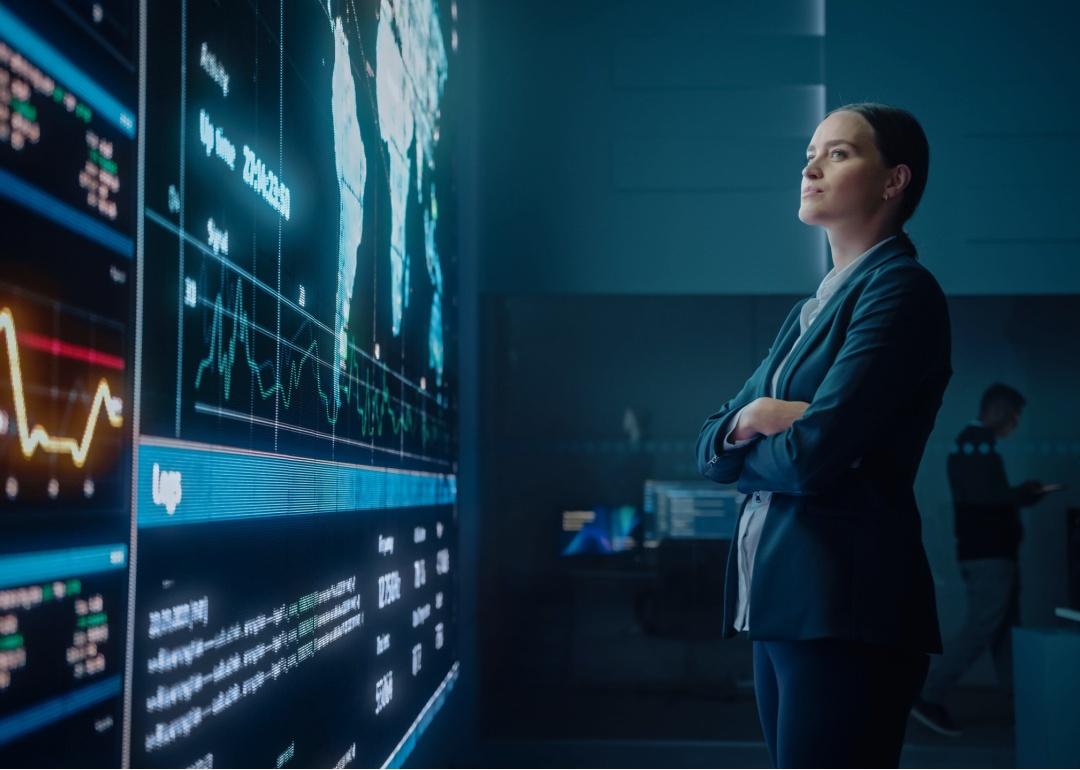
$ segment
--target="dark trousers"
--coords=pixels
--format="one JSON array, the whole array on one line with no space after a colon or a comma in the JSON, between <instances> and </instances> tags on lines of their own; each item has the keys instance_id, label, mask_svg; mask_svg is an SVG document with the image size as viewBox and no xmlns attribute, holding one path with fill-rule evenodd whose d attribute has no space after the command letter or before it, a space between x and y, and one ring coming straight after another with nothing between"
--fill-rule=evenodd
<instances>
[{"instance_id":1,"label":"dark trousers","mask_svg":"<svg viewBox=\"0 0 1080 770\"><path fill-rule=\"evenodd\" d=\"M909 711L925 680L929 664L929 655L885 646L845 640L824 639L799 641L753 641L755 691L761 725L775 767L898 767Z\"/></svg>"}]
</instances>

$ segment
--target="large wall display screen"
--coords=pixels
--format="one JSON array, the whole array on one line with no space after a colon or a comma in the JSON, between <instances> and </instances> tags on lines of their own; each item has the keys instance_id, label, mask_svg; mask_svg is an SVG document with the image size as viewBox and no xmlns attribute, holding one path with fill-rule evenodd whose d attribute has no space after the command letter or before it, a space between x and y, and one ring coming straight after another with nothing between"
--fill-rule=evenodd
<instances>
[{"instance_id":1,"label":"large wall display screen","mask_svg":"<svg viewBox=\"0 0 1080 770\"><path fill-rule=\"evenodd\" d=\"M148 3L0 2L0 368L0 755L6 763L159 766L374 766L401 763L456 681L457 273L452 123L457 6L428 0L160 0Z\"/></svg>"}]
</instances>

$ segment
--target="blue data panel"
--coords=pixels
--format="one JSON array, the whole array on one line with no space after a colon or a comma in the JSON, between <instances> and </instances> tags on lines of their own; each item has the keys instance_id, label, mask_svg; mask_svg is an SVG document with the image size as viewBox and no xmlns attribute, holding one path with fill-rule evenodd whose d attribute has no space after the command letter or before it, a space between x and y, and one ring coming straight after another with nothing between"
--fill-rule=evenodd
<instances>
[{"instance_id":1,"label":"blue data panel","mask_svg":"<svg viewBox=\"0 0 1080 770\"><path fill-rule=\"evenodd\" d=\"M137 184L137 54L134 5L103 4L97 22L66 4L0 1L0 10L0 371L0 760L5 765L116 765L122 760L122 690L127 626L132 483L132 382Z\"/></svg>"},{"instance_id":2,"label":"blue data panel","mask_svg":"<svg viewBox=\"0 0 1080 770\"><path fill-rule=\"evenodd\" d=\"M148 4L147 22L144 298L140 427L135 491L138 546L131 679L130 762L136 766L375 766L402 761L451 688L456 674L456 269L452 162L452 13L432 0L280 3L165 0Z\"/></svg>"}]
</instances>

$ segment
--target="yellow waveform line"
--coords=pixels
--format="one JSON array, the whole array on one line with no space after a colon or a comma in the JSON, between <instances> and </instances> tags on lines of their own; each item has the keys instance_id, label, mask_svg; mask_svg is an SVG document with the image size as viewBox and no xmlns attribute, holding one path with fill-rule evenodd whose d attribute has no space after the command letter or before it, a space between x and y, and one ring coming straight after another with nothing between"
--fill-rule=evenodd
<instances>
[{"instance_id":1,"label":"yellow waveform line","mask_svg":"<svg viewBox=\"0 0 1080 770\"><path fill-rule=\"evenodd\" d=\"M42 425L37 424L31 429L27 418L24 390L14 320L11 310L5 307L0 312L0 327L6 343L17 426L21 451L27 459L31 458L39 446L43 452L54 454L69 454L76 468L83 466L93 440L95 429L102 406L104 406L109 424L115 428L122 427L121 403L112 397L108 383L105 378L101 379L95 392L91 408L81 440L71 437L51 437Z\"/></svg>"}]
</instances>

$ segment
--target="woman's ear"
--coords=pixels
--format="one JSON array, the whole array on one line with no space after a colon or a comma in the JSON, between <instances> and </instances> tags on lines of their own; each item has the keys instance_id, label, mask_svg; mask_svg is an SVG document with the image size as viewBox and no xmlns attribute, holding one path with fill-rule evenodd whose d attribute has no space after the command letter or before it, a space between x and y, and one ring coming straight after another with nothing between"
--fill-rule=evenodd
<instances>
[{"instance_id":1,"label":"woman's ear","mask_svg":"<svg viewBox=\"0 0 1080 770\"><path fill-rule=\"evenodd\" d=\"M905 164L900 164L890 169L890 174L885 188L883 192L883 198L888 199L896 197L910 184L911 178L911 171L909 166Z\"/></svg>"}]
</instances>

